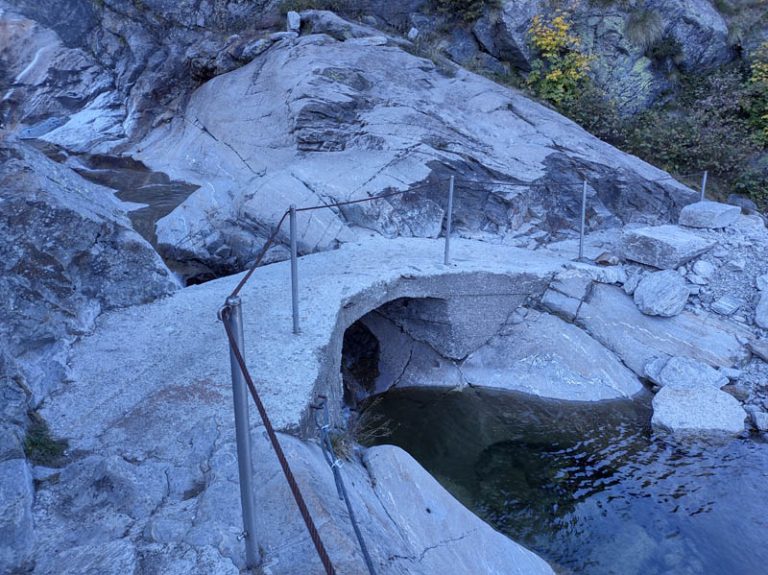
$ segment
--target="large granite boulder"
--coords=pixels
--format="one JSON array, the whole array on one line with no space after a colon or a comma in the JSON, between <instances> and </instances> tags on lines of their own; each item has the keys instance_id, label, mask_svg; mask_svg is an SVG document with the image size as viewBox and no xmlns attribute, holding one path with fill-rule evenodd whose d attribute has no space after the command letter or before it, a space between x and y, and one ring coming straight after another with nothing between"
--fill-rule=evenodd
<instances>
[{"instance_id":1,"label":"large granite boulder","mask_svg":"<svg viewBox=\"0 0 768 575\"><path fill-rule=\"evenodd\" d=\"M690 358L684 357L674 357L669 359L661 369L658 376L658 383L663 386L680 386L685 387L698 386L708 386L715 389L719 389L728 384L728 378L721 373L708 365Z\"/></svg>"},{"instance_id":2,"label":"large granite boulder","mask_svg":"<svg viewBox=\"0 0 768 575\"><path fill-rule=\"evenodd\" d=\"M756 307L755 316L755 324L759 327L764 329L768 329L768 292L762 292L759 297L758 303Z\"/></svg>"},{"instance_id":3,"label":"large granite boulder","mask_svg":"<svg viewBox=\"0 0 768 575\"><path fill-rule=\"evenodd\" d=\"M618 287L598 284L593 287L590 297L580 306L576 322L597 340L618 355L622 362L640 377L646 377L645 365L655 358L679 356L689 357L712 366L721 367L731 367L743 365L749 358L749 352L744 345L752 335L747 329L730 321L722 320L714 316L698 315L685 311L675 317L667 318L648 316L639 311L631 298Z\"/></svg>"},{"instance_id":4,"label":"large granite boulder","mask_svg":"<svg viewBox=\"0 0 768 575\"><path fill-rule=\"evenodd\" d=\"M702 201L690 204L684 207L681 211L679 219L679 224L684 226L696 228L724 228L736 222L741 213L741 207L710 201Z\"/></svg>"},{"instance_id":5,"label":"large granite boulder","mask_svg":"<svg viewBox=\"0 0 768 575\"><path fill-rule=\"evenodd\" d=\"M34 499L33 479L30 469L23 456L0 461L0 571L7 573L19 572L31 566L31 554L33 547L33 530L32 507Z\"/></svg>"},{"instance_id":6,"label":"large granite boulder","mask_svg":"<svg viewBox=\"0 0 768 575\"><path fill-rule=\"evenodd\" d=\"M193 94L181 118L159 127L132 151L152 168L201 187L157 226L162 249L183 252L174 256L207 261L226 255L247 263L291 203L301 207L360 199L400 190L414 189L411 193L374 202L299 214L299 251L304 252L329 248L371 231L388 236L436 237L442 231L449 176L457 174L454 228L458 234L475 238L511 238L527 219L546 234L570 233L577 226L582 178L587 177L594 194L590 201L593 226L614 225L621 221L666 222L695 197L690 190L664 177L664 173L597 140L552 110L531 102L517 92L460 69L450 70L400 49L403 40L388 38L374 30L371 36L338 40L322 33L278 41L248 65L210 80ZM288 235L284 227L277 240L284 243Z\"/></svg>"},{"instance_id":7,"label":"large granite boulder","mask_svg":"<svg viewBox=\"0 0 768 575\"><path fill-rule=\"evenodd\" d=\"M488 11L473 24L472 31L475 37L484 50L499 60L510 62L515 67L525 71L530 70L533 56L530 44L528 31L534 16L542 11L542 3L537 0L509 0L502 3L501 9Z\"/></svg>"}]
</instances>

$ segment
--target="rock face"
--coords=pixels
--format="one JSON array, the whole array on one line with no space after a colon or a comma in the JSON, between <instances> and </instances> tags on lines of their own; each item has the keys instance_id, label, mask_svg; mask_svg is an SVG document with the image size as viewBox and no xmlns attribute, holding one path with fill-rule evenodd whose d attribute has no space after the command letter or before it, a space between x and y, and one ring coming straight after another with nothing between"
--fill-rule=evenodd
<instances>
[{"instance_id":1,"label":"rock face","mask_svg":"<svg viewBox=\"0 0 768 575\"><path fill-rule=\"evenodd\" d=\"M673 318L661 318L644 315L637 308L630 297L617 287L605 285L595 285L592 290L590 298L581 305L576 322L601 343L616 353L627 366L640 377L645 376L644 366L651 360L663 356L684 356L692 358L712 366L730 367L743 364L749 359L748 353L741 341L746 341L750 335L748 330L733 323L708 316L701 316L685 311Z\"/></svg>"},{"instance_id":2,"label":"rock face","mask_svg":"<svg viewBox=\"0 0 768 575\"><path fill-rule=\"evenodd\" d=\"M676 432L717 432L740 433L744 431L746 413L739 403L733 396L705 384L704 386L668 386L661 389L654 397L652 423L653 427Z\"/></svg>"},{"instance_id":3,"label":"rock face","mask_svg":"<svg viewBox=\"0 0 768 575\"><path fill-rule=\"evenodd\" d=\"M689 190L672 182L652 182L664 174L595 139L567 120L513 91L460 69L448 70L400 49L403 40L384 37L380 31L355 25L354 37L343 31L281 39L244 68L214 78L193 94L183 117L157 129L133 151L151 167L202 187L157 226L162 249L173 250L176 256L204 261L232 257L235 270L250 260L290 203L303 206L358 199L411 188L414 192L370 204L359 204L299 215L299 250L304 253L349 241L365 229L388 235L435 237L442 231L449 175L458 173L453 225L458 234L478 238L512 237L524 221L549 233L563 233L576 227L581 177L587 177L595 195L591 202L595 225L613 225L622 220L666 221L695 196ZM321 21L317 13L302 13L307 22ZM283 228L277 242L287 241Z\"/></svg>"},{"instance_id":4,"label":"rock face","mask_svg":"<svg viewBox=\"0 0 768 575\"><path fill-rule=\"evenodd\" d=\"M548 314L529 313L523 321L506 327L502 335L495 338L470 356L460 367L468 383L472 385L533 393L539 396L580 401L593 401L633 396L644 389L639 380L602 346L579 328Z\"/></svg>"},{"instance_id":5,"label":"rock face","mask_svg":"<svg viewBox=\"0 0 768 575\"><path fill-rule=\"evenodd\" d=\"M0 255L2 270L0 285L4 294L0 335L8 352L23 362L27 384L35 406L60 379L63 372L61 355L72 338L91 329L94 320L101 310L147 302L172 292L177 288L177 282L148 243L135 233L121 206L109 190L89 184L71 171L52 162L38 152L23 146L4 145L0 151L3 165L0 180L4 195L0 199Z\"/></svg>"},{"instance_id":6,"label":"rock face","mask_svg":"<svg viewBox=\"0 0 768 575\"><path fill-rule=\"evenodd\" d=\"M10 76L8 84L13 86L13 98L4 102L6 122L19 122L72 150L109 152L146 132L162 113L175 109L177 100L202 80L234 68L251 59L258 50L259 27L270 25L264 22L266 1L232 3L225 0L178 2L163 0L106 0L95 3L88 0L3 0L0 7L9 11L15 35L3 41L3 47L23 44L16 40L34 43L8 72L30 69L22 76ZM55 123L42 125L40 120L54 114ZM36 20L50 31L42 31L28 19ZM45 37L52 30L56 37Z\"/></svg>"},{"instance_id":7,"label":"rock face","mask_svg":"<svg viewBox=\"0 0 768 575\"><path fill-rule=\"evenodd\" d=\"M714 243L673 225L664 225L664 226L641 228L625 232L622 237L622 254L627 259L662 269L674 269L711 249Z\"/></svg>"},{"instance_id":8,"label":"rock face","mask_svg":"<svg viewBox=\"0 0 768 575\"><path fill-rule=\"evenodd\" d=\"M484 50L499 60L509 62L514 66L523 70L530 70L532 57L529 41L528 29L534 16L541 11L541 3L536 0L530 1L513 0L503 2L502 8L499 13L487 13L474 24L472 30L475 37Z\"/></svg>"},{"instance_id":9,"label":"rock face","mask_svg":"<svg viewBox=\"0 0 768 575\"><path fill-rule=\"evenodd\" d=\"M28 410L36 408L45 397L64 380L67 373L67 350L75 337L89 331L101 310L146 302L174 291L178 284L149 244L134 232L120 204L108 190L88 183L69 170L51 162L36 150L3 142L0 146L0 268L0 290L3 294L0 310L0 392L3 402L0 431L0 571L7 572L23 568L29 559L32 543L32 504L34 497L31 475L22 446Z\"/></svg>"},{"instance_id":10,"label":"rock face","mask_svg":"<svg viewBox=\"0 0 768 575\"><path fill-rule=\"evenodd\" d=\"M405 452L394 446L380 446L365 451L363 465L353 462L344 465L343 475L349 489L353 487L353 503L357 509L364 510L358 517L377 572L395 575L482 571L489 574L544 575L554 573L545 562L529 551L496 532L461 505ZM343 504L338 498L330 470L317 447L300 443L286 436L284 442L296 465L297 478L314 503L314 515L326 544L337 553L331 556L339 572L354 573L365 572L365 565L348 521L333 521L334 517L344 515ZM260 528L259 539L263 542L266 566L276 575L293 575L297 565L302 565L307 573L322 573L322 568L307 538L284 481L280 485L270 486L270 496L259 518ZM259 473L259 477L275 477L277 463L264 445L264 460L269 465ZM279 532L274 529L275 524L284 525Z\"/></svg>"},{"instance_id":11,"label":"rock face","mask_svg":"<svg viewBox=\"0 0 768 575\"><path fill-rule=\"evenodd\" d=\"M671 269L644 275L634 292L634 301L640 311L647 315L666 317L673 317L682 312L688 299L690 293L684 278Z\"/></svg>"},{"instance_id":12,"label":"rock face","mask_svg":"<svg viewBox=\"0 0 768 575\"><path fill-rule=\"evenodd\" d=\"M735 223L741 213L741 207L710 201L694 202L686 206L681 210L679 221L680 225L696 228L723 228Z\"/></svg>"}]
</instances>

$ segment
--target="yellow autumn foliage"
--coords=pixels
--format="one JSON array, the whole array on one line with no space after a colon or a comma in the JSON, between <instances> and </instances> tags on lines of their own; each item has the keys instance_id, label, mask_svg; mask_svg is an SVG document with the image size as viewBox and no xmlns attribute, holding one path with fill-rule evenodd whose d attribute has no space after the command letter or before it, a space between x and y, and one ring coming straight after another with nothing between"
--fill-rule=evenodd
<instances>
[{"instance_id":1,"label":"yellow autumn foliage","mask_svg":"<svg viewBox=\"0 0 768 575\"><path fill-rule=\"evenodd\" d=\"M527 79L528 86L540 97L557 105L562 105L578 96L580 85L587 79L592 58L582 52L580 39L572 32L572 25L567 13L558 11L552 18L545 18L540 15L534 16L529 31L531 45L537 55Z\"/></svg>"}]
</instances>

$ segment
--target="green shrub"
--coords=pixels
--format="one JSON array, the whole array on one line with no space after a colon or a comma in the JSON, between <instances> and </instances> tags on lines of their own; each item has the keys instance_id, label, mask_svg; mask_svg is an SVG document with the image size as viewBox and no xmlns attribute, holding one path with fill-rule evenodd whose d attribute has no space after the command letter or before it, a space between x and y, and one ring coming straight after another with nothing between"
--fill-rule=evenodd
<instances>
[{"instance_id":1,"label":"green shrub","mask_svg":"<svg viewBox=\"0 0 768 575\"><path fill-rule=\"evenodd\" d=\"M591 81L587 81L575 97L563 103L559 108L562 113L575 121L592 134L605 141L619 147L625 146L626 141L625 126L626 120L619 113L617 104L604 91L600 89Z\"/></svg>"},{"instance_id":2,"label":"green shrub","mask_svg":"<svg viewBox=\"0 0 768 575\"><path fill-rule=\"evenodd\" d=\"M762 158L745 168L738 176L733 185L733 191L740 194L747 196L757 203L762 210L768 210L768 156L763 156Z\"/></svg>"},{"instance_id":3,"label":"green shrub","mask_svg":"<svg viewBox=\"0 0 768 575\"><path fill-rule=\"evenodd\" d=\"M678 40L671 36L663 36L647 47L644 54L650 59L656 62L663 62L668 61L678 65L682 61L683 55L682 47Z\"/></svg>"},{"instance_id":4,"label":"green shrub","mask_svg":"<svg viewBox=\"0 0 768 575\"><path fill-rule=\"evenodd\" d=\"M433 4L437 11L445 14L449 14L460 18L467 22L471 22L476 20L481 17L486 6L493 7L497 7L499 4L498 0L433 0Z\"/></svg>"},{"instance_id":5,"label":"green shrub","mask_svg":"<svg viewBox=\"0 0 768 575\"><path fill-rule=\"evenodd\" d=\"M68 446L68 442L64 440L58 440L53 438L47 425L43 418L34 411L29 414L31 420L26 435L24 443L24 450L27 458L34 464L49 467L56 467L60 466L66 450Z\"/></svg>"},{"instance_id":6,"label":"green shrub","mask_svg":"<svg viewBox=\"0 0 768 575\"><path fill-rule=\"evenodd\" d=\"M328 10L339 13L347 13L355 8L354 0L283 0L280 5L280 10L282 14L286 14L290 11L300 12L306 10Z\"/></svg>"},{"instance_id":7,"label":"green shrub","mask_svg":"<svg viewBox=\"0 0 768 575\"><path fill-rule=\"evenodd\" d=\"M768 42L765 42L753 53L747 92L747 108L750 124L755 128L759 142L764 146L768 143Z\"/></svg>"}]
</instances>

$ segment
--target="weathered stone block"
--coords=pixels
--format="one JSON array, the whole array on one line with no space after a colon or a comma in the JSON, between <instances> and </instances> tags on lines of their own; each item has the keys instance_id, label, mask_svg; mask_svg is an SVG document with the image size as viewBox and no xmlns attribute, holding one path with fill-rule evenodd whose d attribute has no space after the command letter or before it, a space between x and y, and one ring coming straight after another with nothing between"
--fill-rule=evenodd
<instances>
[{"instance_id":1,"label":"weathered stone block","mask_svg":"<svg viewBox=\"0 0 768 575\"><path fill-rule=\"evenodd\" d=\"M697 228L724 228L736 222L741 212L740 207L711 201L704 201L690 204L684 207L681 211L679 219L680 225Z\"/></svg>"},{"instance_id":2,"label":"weathered stone block","mask_svg":"<svg viewBox=\"0 0 768 575\"><path fill-rule=\"evenodd\" d=\"M32 505L34 500L34 491L32 477L26 461L22 458L0 462L0 572L5 573L23 572L23 568L30 557L33 541Z\"/></svg>"},{"instance_id":3,"label":"weathered stone block","mask_svg":"<svg viewBox=\"0 0 768 575\"><path fill-rule=\"evenodd\" d=\"M674 269L711 249L716 242L706 240L675 225L665 225L661 226L641 228L625 232L622 238L621 247L624 258L661 269Z\"/></svg>"},{"instance_id":4,"label":"weathered stone block","mask_svg":"<svg viewBox=\"0 0 768 575\"><path fill-rule=\"evenodd\" d=\"M768 292L763 292L760 297L758 304L756 308L755 317L755 322L760 328L768 329Z\"/></svg>"},{"instance_id":5,"label":"weathered stone block","mask_svg":"<svg viewBox=\"0 0 768 575\"><path fill-rule=\"evenodd\" d=\"M718 371L708 365L690 358L684 357L673 357L668 361L659 374L659 382L661 386L692 387L708 386L715 389L719 389L728 384L728 378Z\"/></svg>"},{"instance_id":6,"label":"weathered stone block","mask_svg":"<svg viewBox=\"0 0 768 575\"><path fill-rule=\"evenodd\" d=\"M729 394L709 386L694 387L682 386L669 386L661 389L653 399L652 427L676 432L694 432L717 431L732 433L743 432L746 413L737 400Z\"/></svg>"},{"instance_id":7,"label":"weathered stone block","mask_svg":"<svg viewBox=\"0 0 768 575\"><path fill-rule=\"evenodd\" d=\"M673 317L682 312L688 300L690 293L685 281L677 272L666 270L645 275L639 283L634 293L634 301L640 311L646 315L666 317Z\"/></svg>"}]
</instances>

